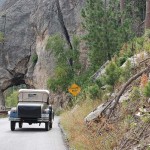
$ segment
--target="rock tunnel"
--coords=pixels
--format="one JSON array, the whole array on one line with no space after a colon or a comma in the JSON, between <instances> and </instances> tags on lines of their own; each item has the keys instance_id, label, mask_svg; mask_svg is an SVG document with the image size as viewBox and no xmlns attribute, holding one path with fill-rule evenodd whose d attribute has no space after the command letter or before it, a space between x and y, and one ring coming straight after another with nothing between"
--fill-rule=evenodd
<instances>
[{"instance_id":1,"label":"rock tunnel","mask_svg":"<svg viewBox=\"0 0 150 150\"><path fill-rule=\"evenodd\" d=\"M11 87L20 85L25 84L27 88L31 88L32 87L33 89L33 86L29 85L27 77L27 67L29 60L30 57L25 57L27 58L24 58L16 64L14 68L11 71L10 67L8 71L8 67L6 68L0 68L0 110L4 110L5 108L5 102L4 93L7 89Z\"/></svg>"}]
</instances>

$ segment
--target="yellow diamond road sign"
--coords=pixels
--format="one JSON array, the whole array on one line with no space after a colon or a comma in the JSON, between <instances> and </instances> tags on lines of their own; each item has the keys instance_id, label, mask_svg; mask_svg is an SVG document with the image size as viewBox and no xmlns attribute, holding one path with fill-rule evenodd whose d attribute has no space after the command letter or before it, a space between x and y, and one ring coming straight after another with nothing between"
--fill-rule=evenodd
<instances>
[{"instance_id":1,"label":"yellow diamond road sign","mask_svg":"<svg viewBox=\"0 0 150 150\"><path fill-rule=\"evenodd\" d=\"M80 93L81 89L77 84L72 84L70 88L67 90L74 96L76 96Z\"/></svg>"}]
</instances>

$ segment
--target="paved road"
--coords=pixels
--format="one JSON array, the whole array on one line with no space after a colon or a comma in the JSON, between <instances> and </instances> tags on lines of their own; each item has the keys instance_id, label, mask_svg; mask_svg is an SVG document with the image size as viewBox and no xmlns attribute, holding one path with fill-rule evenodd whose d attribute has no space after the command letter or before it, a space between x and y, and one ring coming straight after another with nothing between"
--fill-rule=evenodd
<instances>
[{"instance_id":1,"label":"paved road","mask_svg":"<svg viewBox=\"0 0 150 150\"><path fill-rule=\"evenodd\" d=\"M11 130L10 132L10 125L8 119L0 119L0 150L67 150L67 149L63 140L63 138L60 129L58 125L59 121L59 117L55 117L55 118L52 130L48 131L45 131L45 124L41 124L41 126L38 125L40 124L35 124L31 125L31 126L25 123L23 124L23 128L21 129L20 130L17 123L16 127L16 130L12 132Z\"/></svg>"}]
</instances>

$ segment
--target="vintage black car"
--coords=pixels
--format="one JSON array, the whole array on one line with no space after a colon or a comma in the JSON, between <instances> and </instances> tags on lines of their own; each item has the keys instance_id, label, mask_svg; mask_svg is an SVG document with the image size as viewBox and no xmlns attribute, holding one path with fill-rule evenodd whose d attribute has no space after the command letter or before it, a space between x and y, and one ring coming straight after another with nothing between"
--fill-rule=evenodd
<instances>
[{"instance_id":1,"label":"vintage black car","mask_svg":"<svg viewBox=\"0 0 150 150\"><path fill-rule=\"evenodd\" d=\"M48 131L52 128L52 125L54 117L54 113L51 105L49 105L49 91L47 90L28 89L27 89L20 89L19 92L19 99L18 104L16 108L12 108L10 112L9 113L10 127L13 132L15 129L16 123L20 124L19 125L19 128L22 128L23 124L23 123L27 123L30 125L34 123L40 123L38 124L45 123L45 130Z\"/></svg>"}]
</instances>

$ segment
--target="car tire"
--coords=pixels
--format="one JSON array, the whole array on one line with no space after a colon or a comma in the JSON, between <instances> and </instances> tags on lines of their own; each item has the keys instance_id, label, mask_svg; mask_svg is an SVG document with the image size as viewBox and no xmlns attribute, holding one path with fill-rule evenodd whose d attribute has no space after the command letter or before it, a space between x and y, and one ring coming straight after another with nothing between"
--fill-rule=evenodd
<instances>
[{"instance_id":1,"label":"car tire","mask_svg":"<svg viewBox=\"0 0 150 150\"><path fill-rule=\"evenodd\" d=\"M16 122L12 121L10 122L11 130L12 131L16 130L15 129Z\"/></svg>"},{"instance_id":2,"label":"car tire","mask_svg":"<svg viewBox=\"0 0 150 150\"><path fill-rule=\"evenodd\" d=\"M22 122L19 122L19 128L22 128L23 124Z\"/></svg>"},{"instance_id":3,"label":"car tire","mask_svg":"<svg viewBox=\"0 0 150 150\"><path fill-rule=\"evenodd\" d=\"M50 130L50 124L51 123L47 122L45 124L45 130L48 131Z\"/></svg>"},{"instance_id":4,"label":"car tire","mask_svg":"<svg viewBox=\"0 0 150 150\"><path fill-rule=\"evenodd\" d=\"M52 123L51 121L49 125L50 129L52 129Z\"/></svg>"}]
</instances>

